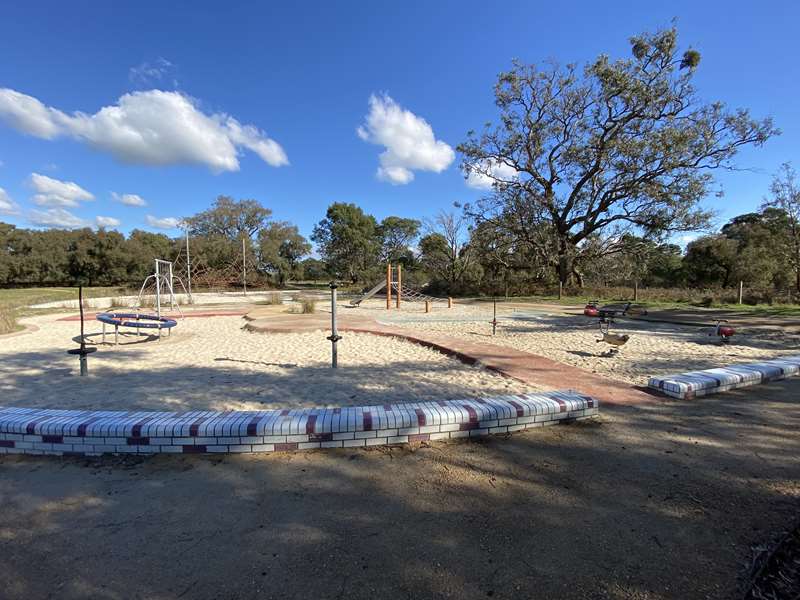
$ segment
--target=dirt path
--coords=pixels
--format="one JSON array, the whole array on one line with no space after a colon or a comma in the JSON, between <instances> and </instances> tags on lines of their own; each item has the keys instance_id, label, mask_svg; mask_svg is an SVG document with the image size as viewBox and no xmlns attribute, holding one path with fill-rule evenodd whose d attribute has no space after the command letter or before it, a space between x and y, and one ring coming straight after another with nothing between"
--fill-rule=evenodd
<instances>
[{"instance_id":1,"label":"dirt path","mask_svg":"<svg viewBox=\"0 0 800 600\"><path fill-rule=\"evenodd\" d=\"M729 598L736 594L753 546L785 528L800 513L800 381L794 380L693 401L606 407L600 422L552 428L481 442L438 444L413 450L321 452L257 456L76 459L0 458L0 589L4 598L388 598Z\"/></svg>"}]
</instances>

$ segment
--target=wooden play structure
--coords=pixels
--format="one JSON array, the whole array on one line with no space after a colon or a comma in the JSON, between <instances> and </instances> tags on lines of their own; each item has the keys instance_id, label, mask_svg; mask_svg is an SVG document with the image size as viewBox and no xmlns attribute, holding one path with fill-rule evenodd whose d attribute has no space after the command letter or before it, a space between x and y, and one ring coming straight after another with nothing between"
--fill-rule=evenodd
<instances>
[{"instance_id":1,"label":"wooden play structure","mask_svg":"<svg viewBox=\"0 0 800 600\"><path fill-rule=\"evenodd\" d=\"M426 312L430 312L431 305L436 302L447 303L448 308L452 307L452 298L439 298L427 295L403 285L402 280L402 264L397 264L387 263L386 270L386 277L363 295L350 301L350 305L357 306L381 291L386 289L386 310L392 309L393 295L395 308L400 309L402 301L417 302L425 302Z\"/></svg>"}]
</instances>

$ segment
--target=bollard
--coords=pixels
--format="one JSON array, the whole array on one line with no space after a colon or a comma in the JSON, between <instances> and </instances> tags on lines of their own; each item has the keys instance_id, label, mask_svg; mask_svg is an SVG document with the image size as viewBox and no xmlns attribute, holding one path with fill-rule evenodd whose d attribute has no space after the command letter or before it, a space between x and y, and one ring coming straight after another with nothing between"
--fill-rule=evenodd
<instances>
[{"instance_id":1,"label":"bollard","mask_svg":"<svg viewBox=\"0 0 800 600\"><path fill-rule=\"evenodd\" d=\"M337 342L342 338L338 335L337 328L337 323L336 319L337 315L337 308L336 304L337 300L337 294L336 290L338 286L335 281L330 282L331 296L331 335L326 338L332 342L332 368L338 368L338 363Z\"/></svg>"},{"instance_id":2,"label":"bollard","mask_svg":"<svg viewBox=\"0 0 800 600\"><path fill-rule=\"evenodd\" d=\"M430 301L425 300L425 313L429 313L430 311Z\"/></svg>"},{"instance_id":3,"label":"bollard","mask_svg":"<svg viewBox=\"0 0 800 600\"><path fill-rule=\"evenodd\" d=\"M448 297L448 308L452 308L453 306L453 301L452 297Z\"/></svg>"}]
</instances>

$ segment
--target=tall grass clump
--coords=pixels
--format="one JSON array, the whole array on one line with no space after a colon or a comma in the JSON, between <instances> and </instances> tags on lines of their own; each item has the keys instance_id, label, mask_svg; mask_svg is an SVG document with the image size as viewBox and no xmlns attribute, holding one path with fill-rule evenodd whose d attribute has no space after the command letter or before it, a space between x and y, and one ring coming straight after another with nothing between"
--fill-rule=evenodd
<instances>
[{"instance_id":1,"label":"tall grass clump","mask_svg":"<svg viewBox=\"0 0 800 600\"><path fill-rule=\"evenodd\" d=\"M265 299L257 304L270 305L283 305L283 298L281 292L273 292L266 294Z\"/></svg>"},{"instance_id":2,"label":"tall grass clump","mask_svg":"<svg viewBox=\"0 0 800 600\"><path fill-rule=\"evenodd\" d=\"M17 321L15 310L13 307L6 305L0 305L0 334L12 333L20 329L20 325Z\"/></svg>"},{"instance_id":3,"label":"tall grass clump","mask_svg":"<svg viewBox=\"0 0 800 600\"><path fill-rule=\"evenodd\" d=\"M301 297L298 302L299 302L302 315L303 314L314 314L316 311L316 302L313 298L307 297Z\"/></svg>"}]
</instances>

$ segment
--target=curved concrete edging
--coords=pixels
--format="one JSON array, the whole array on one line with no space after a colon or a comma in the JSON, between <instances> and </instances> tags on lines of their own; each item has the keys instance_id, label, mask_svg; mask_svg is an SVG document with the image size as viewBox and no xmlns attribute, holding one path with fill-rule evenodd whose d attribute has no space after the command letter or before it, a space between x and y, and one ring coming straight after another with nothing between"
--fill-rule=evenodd
<instances>
[{"instance_id":1,"label":"curved concrete edging","mask_svg":"<svg viewBox=\"0 0 800 600\"><path fill-rule=\"evenodd\" d=\"M227 412L193 411L184 413L64 410L20 408L0 408L0 454L97 455L108 453L244 453L390 445L508 433L532 428L565 423L596 416L599 412L598 401L570 390L475 399L378 405L374 406L262 411L231 411Z\"/></svg>"},{"instance_id":2,"label":"curved concrete edging","mask_svg":"<svg viewBox=\"0 0 800 600\"><path fill-rule=\"evenodd\" d=\"M702 396L780 380L800 374L800 355L782 357L762 362L735 364L724 367L695 371L660 377L650 377L648 386L654 390L669 396L687 400Z\"/></svg>"}]
</instances>

